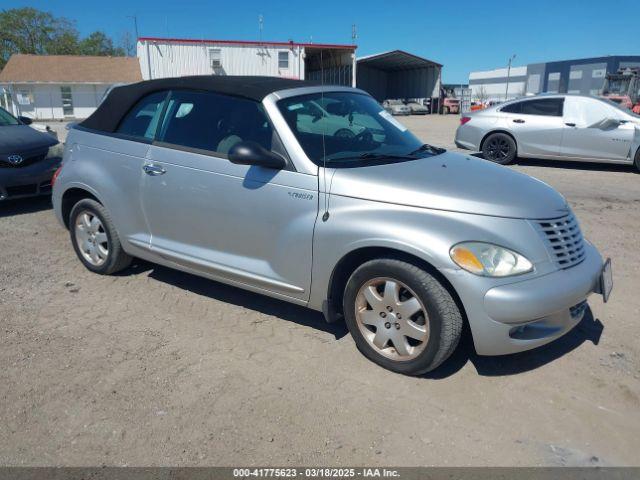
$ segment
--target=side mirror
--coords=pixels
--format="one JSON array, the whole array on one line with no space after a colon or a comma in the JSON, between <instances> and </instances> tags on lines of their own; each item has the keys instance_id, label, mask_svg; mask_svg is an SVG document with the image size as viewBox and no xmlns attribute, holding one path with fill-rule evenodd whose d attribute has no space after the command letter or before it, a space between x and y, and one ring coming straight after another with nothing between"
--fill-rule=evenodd
<instances>
[{"instance_id":1,"label":"side mirror","mask_svg":"<svg viewBox=\"0 0 640 480\"><path fill-rule=\"evenodd\" d=\"M601 129L604 130L609 130L614 129L620 126L622 122L620 120L613 118L606 118L599 122L597 126Z\"/></svg>"},{"instance_id":2,"label":"side mirror","mask_svg":"<svg viewBox=\"0 0 640 480\"><path fill-rule=\"evenodd\" d=\"M25 125L31 125L33 121L31 118L23 116L19 116L18 119L19 121Z\"/></svg>"},{"instance_id":3,"label":"side mirror","mask_svg":"<svg viewBox=\"0 0 640 480\"><path fill-rule=\"evenodd\" d=\"M243 165L252 165L281 170L286 166L286 161L282 156L267 150L256 142L248 141L244 141L236 144L230 149L228 156L231 163Z\"/></svg>"}]
</instances>

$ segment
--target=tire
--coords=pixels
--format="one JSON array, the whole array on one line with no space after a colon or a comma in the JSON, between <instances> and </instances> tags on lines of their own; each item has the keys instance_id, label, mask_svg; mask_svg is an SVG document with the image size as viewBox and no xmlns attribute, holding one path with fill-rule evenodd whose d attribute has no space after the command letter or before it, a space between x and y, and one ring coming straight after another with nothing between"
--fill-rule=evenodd
<instances>
[{"instance_id":1,"label":"tire","mask_svg":"<svg viewBox=\"0 0 640 480\"><path fill-rule=\"evenodd\" d=\"M638 149L635 156L634 163L635 168L637 173L640 173L640 148L638 148Z\"/></svg>"},{"instance_id":2,"label":"tire","mask_svg":"<svg viewBox=\"0 0 640 480\"><path fill-rule=\"evenodd\" d=\"M502 133L495 133L488 136L484 141L482 145L482 150L483 158L502 165L507 165L515 160L517 152L517 146L513 138L509 135Z\"/></svg>"},{"instance_id":3,"label":"tire","mask_svg":"<svg viewBox=\"0 0 640 480\"><path fill-rule=\"evenodd\" d=\"M351 139L355 138L356 135L350 130L345 128L342 128L338 130L332 135L335 137L342 138Z\"/></svg>"},{"instance_id":4,"label":"tire","mask_svg":"<svg viewBox=\"0 0 640 480\"><path fill-rule=\"evenodd\" d=\"M460 339L463 322L462 314L451 295L434 276L410 263L394 259L377 259L366 262L353 272L346 285L343 300L343 310L347 326L358 348L364 356L388 370L409 375L418 375L435 369L453 353ZM419 306L420 310L413 312Z\"/></svg>"},{"instance_id":5,"label":"tire","mask_svg":"<svg viewBox=\"0 0 640 480\"><path fill-rule=\"evenodd\" d=\"M132 258L123 249L109 213L100 203L91 199L83 199L74 205L71 211L69 219L69 229L72 245L79 259L87 269L95 273L106 275L113 274L126 268L131 264Z\"/></svg>"},{"instance_id":6,"label":"tire","mask_svg":"<svg viewBox=\"0 0 640 480\"><path fill-rule=\"evenodd\" d=\"M450 111L449 107L445 107L447 106L443 107L443 114L447 115L451 112Z\"/></svg>"}]
</instances>

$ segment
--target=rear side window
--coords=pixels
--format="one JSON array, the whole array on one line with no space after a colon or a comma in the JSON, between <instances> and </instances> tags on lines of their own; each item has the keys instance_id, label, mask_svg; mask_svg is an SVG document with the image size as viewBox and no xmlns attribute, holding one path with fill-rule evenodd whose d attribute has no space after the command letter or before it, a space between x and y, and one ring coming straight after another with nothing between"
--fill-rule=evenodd
<instances>
[{"instance_id":1,"label":"rear side window","mask_svg":"<svg viewBox=\"0 0 640 480\"><path fill-rule=\"evenodd\" d=\"M173 91L169 100L165 116L158 140L169 144L216 153L226 156L234 145L243 141L251 141L256 142L268 150L272 150L273 131L261 104L250 100L207 92L183 91Z\"/></svg>"},{"instance_id":2,"label":"rear side window","mask_svg":"<svg viewBox=\"0 0 640 480\"><path fill-rule=\"evenodd\" d=\"M540 99L524 101L508 105L502 108L501 111L509 113L516 113L528 115L549 116L554 116L561 117L563 113L564 98L549 98L547 99Z\"/></svg>"},{"instance_id":3,"label":"rear side window","mask_svg":"<svg viewBox=\"0 0 640 480\"><path fill-rule=\"evenodd\" d=\"M144 138L153 141L159 121L162 114L167 92L157 92L146 96L139 101L135 106L123 119L115 132L133 137Z\"/></svg>"},{"instance_id":4,"label":"rear side window","mask_svg":"<svg viewBox=\"0 0 640 480\"><path fill-rule=\"evenodd\" d=\"M511 113L521 113L521 108L522 102L515 102L517 103L510 104L503 107L501 109L502 112Z\"/></svg>"}]
</instances>

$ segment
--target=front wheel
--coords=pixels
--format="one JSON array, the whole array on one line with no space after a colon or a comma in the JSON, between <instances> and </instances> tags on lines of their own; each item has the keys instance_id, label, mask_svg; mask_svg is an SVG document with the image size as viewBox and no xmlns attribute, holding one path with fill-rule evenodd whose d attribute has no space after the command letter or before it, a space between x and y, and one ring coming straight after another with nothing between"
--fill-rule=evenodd
<instances>
[{"instance_id":1,"label":"front wheel","mask_svg":"<svg viewBox=\"0 0 640 480\"><path fill-rule=\"evenodd\" d=\"M640 173L640 148L638 148L638 149L635 156L634 164L637 172Z\"/></svg>"},{"instance_id":2,"label":"front wheel","mask_svg":"<svg viewBox=\"0 0 640 480\"><path fill-rule=\"evenodd\" d=\"M459 342L462 326L462 315L451 295L435 277L414 265L396 259L376 259L361 265L351 276L345 289L343 306L346 323L358 348L367 358L389 370L410 375L417 375L435 369L451 355Z\"/></svg>"},{"instance_id":3,"label":"front wheel","mask_svg":"<svg viewBox=\"0 0 640 480\"><path fill-rule=\"evenodd\" d=\"M484 158L502 165L506 165L512 162L516 157L517 148L515 142L511 136L503 133L493 133L484 142L482 146L482 153Z\"/></svg>"}]
</instances>

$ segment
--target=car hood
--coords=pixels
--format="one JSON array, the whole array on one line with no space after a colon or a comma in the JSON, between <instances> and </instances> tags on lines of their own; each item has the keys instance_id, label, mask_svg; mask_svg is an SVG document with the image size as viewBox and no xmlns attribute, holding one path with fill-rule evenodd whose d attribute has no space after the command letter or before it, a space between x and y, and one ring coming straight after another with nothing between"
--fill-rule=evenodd
<instances>
[{"instance_id":1,"label":"car hood","mask_svg":"<svg viewBox=\"0 0 640 480\"><path fill-rule=\"evenodd\" d=\"M493 216L536 219L553 218L567 214L569 210L565 199L551 187L543 182L500 165L475 157L448 152L442 154L417 160L362 167L336 168L331 184L331 194L409 206Z\"/></svg>"},{"instance_id":2,"label":"car hood","mask_svg":"<svg viewBox=\"0 0 640 480\"><path fill-rule=\"evenodd\" d=\"M5 155L20 154L37 150L45 149L58 143L56 139L48 134L40 132L26 125L0 126L0 154Z\"/></svg>"}]
</instances>

